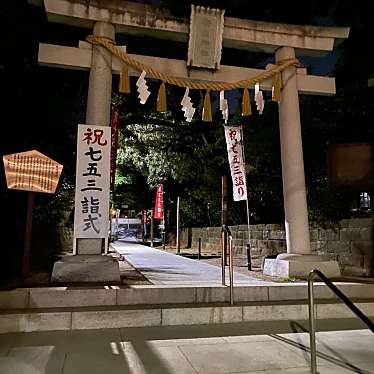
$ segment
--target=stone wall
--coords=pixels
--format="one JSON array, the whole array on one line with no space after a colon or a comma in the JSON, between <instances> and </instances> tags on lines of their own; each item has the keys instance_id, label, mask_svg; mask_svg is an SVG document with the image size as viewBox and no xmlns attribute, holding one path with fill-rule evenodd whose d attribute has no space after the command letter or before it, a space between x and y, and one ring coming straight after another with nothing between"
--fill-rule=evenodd
<instances>
[{"instance_id":1,"label":"stone wall","mask_svg":"<svg viewBox=\"0 0 374 374\"><path fill-rule=\"evenodd\" d=\"M338 261L344 275L359 276L374 276L373 242L374 238L373 218L357 218L340 221L336 227L327 229L311 224L310 233L312 253L325 255ZM283 225L273 224L262 224L250 226L251 240L251 260L254 269L261 270L263 261L266 256L276 255L286 251L285 231ZM198 248L198 241L201 237L201 250L203 254L220 254L220 227L209 227L205 228L192 228L192 248ZM246 225L230 226L233 237L234 264L246 266L247 262L247 252L246 247L248 234ZM187 244L188 228L182 232L182 246Z\"/></svg>"}]
</instances>

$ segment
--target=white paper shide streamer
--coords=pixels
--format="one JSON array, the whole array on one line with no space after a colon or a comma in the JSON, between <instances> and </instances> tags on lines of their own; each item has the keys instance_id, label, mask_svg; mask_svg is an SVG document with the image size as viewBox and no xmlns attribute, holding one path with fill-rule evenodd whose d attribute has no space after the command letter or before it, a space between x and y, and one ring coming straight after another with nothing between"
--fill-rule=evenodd
<instances>
[{"instance_id":1,"label":"white paper shide streamer","mask_svg":"<svg viewBox=\"0 0 374 374\"><path fill-rule=\"evenodd\" d=\"M264 110L264 106L265 102L263 96L263 94L259 87L259 83L256 83L255 86L255 100L257 109L261 115L263 111Z\"/></svg>"},{"instance_id":2,"label":"white paper shide streamer","mask_svg":"<svg viewBox=\"0 0 374 374\"><path fill-rule=\"evenodd\" d=\"M184 95L181 102L182 108L183 113L184 111L184 117L185 117L187 122L191 122L195 111L195 107L194 109L190 96L189 98L189 88L187 87Z\"/></svg>"},{"instance_id":3,"label":"white paper shide streamer","mask_svg":"<svg viewBox=\"0 0 374 374\"><path fill-rule=\"evenodd\" d=\"M146 72L143 70L136 83L137 89L139 95L138 95L141 104L145 104L147 100L151 93L148 89L145 78Z\"/></svg>"},{"instance_id":4,"label":"white paper shide streamer","mask_svg":"<svg viewBox=\"0 0 374 374\"><path fill-rule=\"evenodd\" d=\"M229 113L228 103L227 99L225 99L224 95L224 91L220 91L220 109L222 113L222 114L225 124L227 124Z\"/></svg>"}]
</instances>

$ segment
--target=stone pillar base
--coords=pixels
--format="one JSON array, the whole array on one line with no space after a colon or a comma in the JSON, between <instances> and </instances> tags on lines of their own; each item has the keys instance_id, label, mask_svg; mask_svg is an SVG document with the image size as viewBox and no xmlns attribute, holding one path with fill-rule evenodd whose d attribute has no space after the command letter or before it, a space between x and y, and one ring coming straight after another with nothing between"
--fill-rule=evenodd
<instances>
[{"instance_id":1,"label":"stone pillar base","mask_svg":"<svg viewBox=\"0 0 374 374\"><path fill-rule=\"evenodd\" d=\"M276 277L285 278L295 277L298 278L306 278L311 270L319 270L328 277L336 278L341 276L340 269L337 261L326 260L325 258L314 255L291 255L283 254L274 259L265 259L263 270L263 274Z\"/></svg>"},{"instance_id":2,"label":"stone pillar base","mask_svg":"<svg viewBox=\"0 0 374 374\"><path fill-rule=\"evenodd\" d=\"M103 283L120 284L120 274L118 262L110 256L96 255L74 255L72 256L66 256L54 263L51 279L51 283L57 284L60 283L66 284L73 283Z\"/></svg>"}]
</instances>

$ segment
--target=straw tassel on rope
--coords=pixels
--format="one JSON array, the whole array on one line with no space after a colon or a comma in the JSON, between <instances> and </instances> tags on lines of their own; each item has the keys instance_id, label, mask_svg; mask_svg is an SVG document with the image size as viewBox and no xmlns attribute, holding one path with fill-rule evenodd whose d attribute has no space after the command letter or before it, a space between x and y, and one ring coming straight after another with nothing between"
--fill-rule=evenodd
<instances>
[{"instance_id":1,"label":"straw tassel on rope","mask_svg":"<svg viewBox=\"0 0 374 374\"><path fill-rule=\"evenodd\" d=\"M202 120L206 122L212 122L212 112L210 95L210 91L208 90L207 90L205 95L204 102L202 117Z\"/></svg>"},{"instance_id":2,"label":"straw tassel on rope","mask_svg":"<svg viewBox=\"0 0 374 374\"><path fill-rule=\"evenodd\" d=\"M244 88L243 90L242 105L242 116L248 116L252 115L250 97L248 88Z\"/></svg>"},{"instance_id":3,"label":"straw tassel on rope","mask_svg":"<svg viewBox=\"0 0 374 374\"><path fill-rule=\"evenodd\" d=\"M129 94L130 92L130 82L128 69L127 65L123 65L120 75L119 88L119 92Z\"/></svg>"},{"instance_id":4,"label":"straw tassel on rope","mask_svg":"<svg viewBox=\"0 0 374 374\"><path fill-rule=\"evenodd\" d=\"M159 89L157 100L157 111L160 112L166 112L167 110L167 106L166 91L165 84L166 83L162 82Z\"/></svg>"},{"instance_id":5,"label":"straw tassel on rope","mask_svg":"<svg viewBox=\"0 0 374 374\"><path fill-rule=\"evenodd\" d=\"M281 98L281 75L280 73L276 73L273 77L272 82L272 101L279 102L280 102Z\"/></svg>"}]
</instances>

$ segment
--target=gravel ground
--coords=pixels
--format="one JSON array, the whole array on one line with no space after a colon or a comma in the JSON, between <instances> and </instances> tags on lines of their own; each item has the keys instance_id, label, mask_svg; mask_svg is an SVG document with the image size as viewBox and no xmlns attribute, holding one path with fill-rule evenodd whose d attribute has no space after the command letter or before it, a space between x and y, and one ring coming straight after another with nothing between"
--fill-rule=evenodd
<instances>
[{"instance_id":1,"label":"gravel ground","mask_svg":"<svg viewBox=\"0 0 374 374\"><path fill-rule=\"evenodd\" d=\"M256 278L260 280L277 282L280 283L284 283L285 281L278 278L276 278L268 276L263 275L261 271L249 271L247 267L248 266L234 266L234 272L236 272ZM211 257L207 256L200 259L200 261L216 266L221 267L221 257ZM286 281L290 282L293 280L288 280Z\"/></svg>"},{"instance_id":2,"label":"gravel ground","mask_svg":"<svg viewBox=\"0 0 374 374\"><path fill-rule=\"evenodd\" d=\"M269 281L280 283L289 282L295 282L295 279L288 279L286 280L268 276L263 275L261 271L249 271L247 266L234 266L234 272L238 272L258 279L260 280ZM216 266L221 267L221 257L214 255L202 254L202 255L199 261L207 263ZM192 259L197 260L197 249L181 249L181 254ZM176 254L176 247L166 246L165 251ZM162 247L158 247L156 248L162 250ZM296 280L299 282L304 282L301 280Z\"/></svg>"},{"instance_id":3,"label":"gravel ground","mask_svg":"<svg viewBox=\"0 0 374 374\"><path fill-rule=\"evenodd\" d=\"M120 257L118 253L115 252L110 254L114 257L118 259L119 266L120 270L121 282L124 285L148 285L152 284L151 282L146 279L148 278L146 278L121 256Z\"/></svg>"},{"instance_id":4,"label":"gravel ground","mask_svg":"<svg viewBox=\"0 0 374 374\"><path fill-rule=\"evenodd\" d=\"M121 280L122 284L127 285L139 284L142 285L153 284L149 281L138 271L129 263L125 259L121 258L117 253L112 253L112 256L118 259L120 268ZM278 280L280 279L262 275L262 271L248 271L247 266L234 266L234 272L237 272L254 277L261 280L268 281L280 282L284 282L284 280ZM216 256L208 256L206 255L201 257L199 261L210 264L216 266L221 267L221 258ZM195 253L197 252L192 249L189 249L188 252L184 250L180 250L185 256L197 260ZM169 253L176 253L175 247L166 247L165 250ZM158 247L156 248L162 250L162 247ZM288 280L286 281L290 282L293 280Z\"/></svg>"},{"instance_id":5,"label":"gravel ground","mask_svg":"<svg viewBox=\"0 0 374 374\"><path fill-rule=\"evenodd\" d=\"M120 269L121 281L122 285L148 285L152 284L138 271L129 263L125 259L120 257L115 251L109 254L118 259ZM49 282L50 274L46 272L40 272L34 271L29 274L26 280L18 279L14 279L6 284L0 286L0 289L13 289L19 287L49 287ZM234 266L234 272L237 272L254 277L260 280L278 282L276 283L295 282L304 282L303 280L287 279L280 279L263 275L261 271L248 271L247 266ZM203 254L200 261L219 267L221 266L221 257ZM341 281L356 281L366 283L374 283L374 278L346 277ZM197 260L197 249L181 249L182 255ZM171 253L176 253L175 247L166 246L165 251ZM162 247L157 247L157 249L162 249Z\"/></svg>"}]
</instances>

